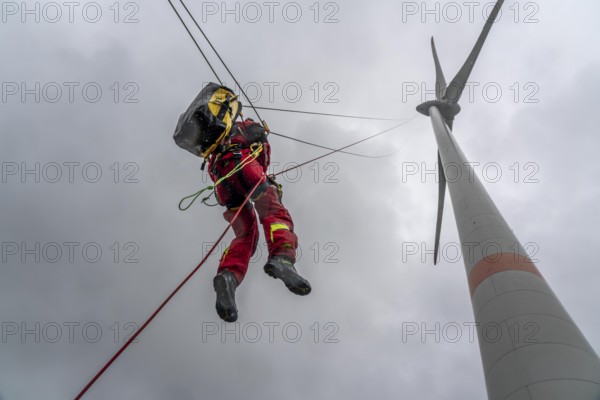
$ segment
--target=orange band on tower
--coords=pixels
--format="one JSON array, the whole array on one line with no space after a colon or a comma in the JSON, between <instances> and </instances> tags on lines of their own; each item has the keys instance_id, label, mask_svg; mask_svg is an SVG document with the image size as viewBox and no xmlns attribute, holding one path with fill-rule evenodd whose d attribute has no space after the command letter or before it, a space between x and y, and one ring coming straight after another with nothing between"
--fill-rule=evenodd
<instances>
[{"instance_id":1,"label":"orange band on tower","mask_svg":"<svg viewBox=\"0 0 600 400\"><path fill-rule=\"evenodd\" d=\"M473 267L469 275L469 285L471 297L479 285L479 284L491 276L497 273L507 271L523 271L528 272L543 278L541 274L533 262L527 257L523 257L522 255L513 253L498 253L482 259Z\"/></svg>"}]
</instances>

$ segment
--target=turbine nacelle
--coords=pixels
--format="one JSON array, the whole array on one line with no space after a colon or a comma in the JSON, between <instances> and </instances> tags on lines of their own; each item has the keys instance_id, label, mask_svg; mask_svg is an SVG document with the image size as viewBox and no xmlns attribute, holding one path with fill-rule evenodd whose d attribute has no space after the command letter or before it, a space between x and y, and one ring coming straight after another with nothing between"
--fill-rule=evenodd
<instances>
[{"instance_id":1,"label":"turbine nacelle","mask_svg":"<svg viewBox=\"0 0 600 400\"><path fill-rule=\"evenodd\" d=\"M443 99L441 100L433 100L425 102L417 106L416 110L420 113L426 116L430 116L430 107L436 106L446 121L453 121L455 116L460 113L461 109L460 104L447 100Z\"/></svg>"}]
</instances>

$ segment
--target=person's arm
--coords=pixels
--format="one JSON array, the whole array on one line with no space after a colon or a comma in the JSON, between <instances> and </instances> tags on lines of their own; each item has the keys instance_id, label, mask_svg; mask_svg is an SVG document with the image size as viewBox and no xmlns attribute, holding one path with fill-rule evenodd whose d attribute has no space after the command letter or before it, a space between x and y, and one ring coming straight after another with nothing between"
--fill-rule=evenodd
<instances>
[{"instance_id":1,"label":"person's arm","mask_svg":"<svg viewBox=\"0 0 600 400\"><path fill-rule=\"evenodd\" d=\"M257 143L261 143L263 145L263 149L257 158L257 160L261 165L265 173L267 172L269 166L271 149L268 140L266 131L264 127L260 124L255 122L251 119L246 119L243 123L244 127L243 132L245 139L249 144Z\"/></svg>"}]
</instances>

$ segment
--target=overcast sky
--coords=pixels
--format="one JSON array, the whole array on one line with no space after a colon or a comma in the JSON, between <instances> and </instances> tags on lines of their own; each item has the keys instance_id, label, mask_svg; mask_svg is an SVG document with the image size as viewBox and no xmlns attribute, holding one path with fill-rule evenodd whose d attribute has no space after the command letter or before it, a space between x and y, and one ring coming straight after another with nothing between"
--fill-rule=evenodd
<instances>
[{"instance_id":1,"label":"overcast sky","mask_svg":"<svg viewBox=\"0 0 600 400\"><path fill-rule=\"evenodd\" d=\"M412 120L397 129L351 150L385 158L369 159L337 154L283 176L284 200L294 219L302 253L296 267L312 282L313 292L306 298L296 297L261 271L267 257L264 238L238 293L239 323L223 326L215 311L212 281L220 254L215 254L89 392L87 399L365 399L481 399L486 397L478 343L470 334L474 319L451 204L447 201L442 234L442 261L434 268L432 255L437 195L435 176L436 146L429 120L414 111L421 101L433 99L435 73L428 41L433 34L448 81L459 70L484 24L490 2L319 2L189 2L190 8L253 101L262 106ZM177 210L178 200L208 184L197 158L174 145L172 134L178 118L205 83L215 79L166 1L144 2L2 2L0 33L2 96L0 122L2 268L0 282L0 400L72 398L200 260L225 227L221 209L195 205L187 213ZM475 67L453 133L501 211L549 283L595 349L600 350L597 231L600 224L597 151L600 145L597 126L600 56L597 49L599 4L596 0L527 2L507 0ZM273 131L338 148L390 127L395 123L262 112ZM324 153L320 150L272 136L273 172ZM210 55L222 80L234 86L223 67Z\"/></svg>"}]
</instances>

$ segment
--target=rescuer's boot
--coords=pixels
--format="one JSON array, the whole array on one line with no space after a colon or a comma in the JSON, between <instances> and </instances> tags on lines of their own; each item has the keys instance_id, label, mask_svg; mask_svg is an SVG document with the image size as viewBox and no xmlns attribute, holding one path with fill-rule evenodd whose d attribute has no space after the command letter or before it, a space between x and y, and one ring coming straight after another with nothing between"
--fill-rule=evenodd
<instances>
[{"instance_id":1,"label":"rescuer's boot","mask_svg":"<svg viewBox=\"0 0 600 400\"><path fill-rule=\"evenodd\" d=\"M264 271L271 277L281 279L290 291L298 295L308 295L311 291L311 287L308 281L299 275L291 261L284 256L278 256L276 255L271 258L264 267Z\"/></svg>"},{"instance_id":2,"label":"rescuer's boot","mask_svg":"<svg viewBox=\"0 0 600 400\"><path fill-rule=\"evenodd\" d=\"M238 315L235 300L235 292L237 285L237 281L233 273L228 270L223 270L214 277L213 282L213 286L216 293L216 310L221 319L227 322L236 322Z\"/></svg>"}]
</instances>

